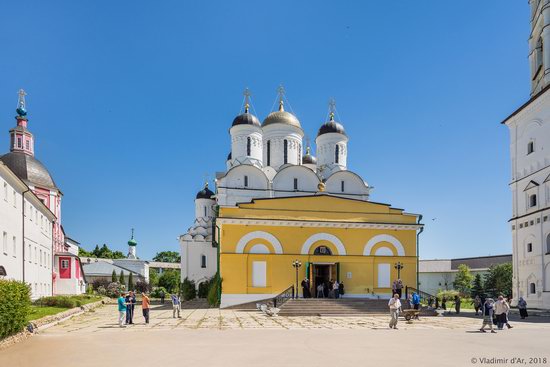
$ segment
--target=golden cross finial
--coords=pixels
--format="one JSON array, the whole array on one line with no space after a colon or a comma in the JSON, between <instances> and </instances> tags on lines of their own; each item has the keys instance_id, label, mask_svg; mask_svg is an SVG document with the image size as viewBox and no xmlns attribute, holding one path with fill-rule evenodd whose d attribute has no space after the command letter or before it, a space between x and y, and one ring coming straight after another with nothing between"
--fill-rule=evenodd
<instances>
[{"instance_id":1,"label":"golden cross finial","mask_svg":"<svg viewBox=\"0 0 550 367\"><path fill-rule=\"evenodd\" d=\"M336 102L334 98L332 96L329 100L328 104L329 108L329 112L330 120L333 122L336 109Z\"/></svg>"},{"instance_id":2,"label":"golden cross finial","mask_svg":"<svg viewBox=\"0 0 550 367\"><path fill-rule=\"evenodd\" d=\"M249 89L247 86L243 92L243 94L245 98L245 113L247 113L249 112L250 104L250 98L251 94Z\"/></svg>"},{"instance_id":3,"label":"golden cross finial","mask_svg":"<svg viewBox=\"0 0 550 367\"><path fill-rule=\"evenodd\" d=\"M279 97L279 111L284 111L284 101L283 101L285 93L285 90L282 84L281 83L277 89L277 90Z\"/></svg>"}]
</instances>

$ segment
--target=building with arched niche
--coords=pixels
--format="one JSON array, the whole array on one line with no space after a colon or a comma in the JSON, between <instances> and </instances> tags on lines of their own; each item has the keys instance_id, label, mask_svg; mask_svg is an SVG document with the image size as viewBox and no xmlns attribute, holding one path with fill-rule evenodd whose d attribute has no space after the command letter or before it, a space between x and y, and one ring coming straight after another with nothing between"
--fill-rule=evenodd
<instances>
[{"instance_id":1,"label":"building with arched niche","mask_svg":"<svg viewBox=\"0 0 550 367\"><path fill-rule=\"evenodd\" d=\"M296 275L291 263L297 259L304 265L298 270L300 279L309 278L312 288L321 283L336 280L345 283L345 297L390 297L392 282L400 276L405 285L417 287L417 235L422 226L419 222L420 216L406 213L389 205L369 201L371 187L361 176L348 169L347 164L349 138L342 124L335 120L335 106L332 102L328 120L319 127L316 139L316 156L312 155L310 146L303 146L304 133L299 118L285 109L284 94L280 91L278 109L267 116L262 123L251 112L247 97L243 113L234 118L230 128L231 150L226 161L226 170L216 174L215 193L208 188L208 183L195 197L195 223L180 237L182 281L186 278L195 281L196 286L214 276L218 270L222 278L221 308L273 297L294 284ZM398 262L402 264L403 269L395 269Z\"/></svg>"}]
</instances>

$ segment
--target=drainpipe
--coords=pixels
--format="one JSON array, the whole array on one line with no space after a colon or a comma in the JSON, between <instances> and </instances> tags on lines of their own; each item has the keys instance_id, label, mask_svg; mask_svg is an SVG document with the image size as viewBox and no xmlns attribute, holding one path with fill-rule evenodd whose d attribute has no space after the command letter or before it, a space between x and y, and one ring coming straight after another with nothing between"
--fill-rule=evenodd
<instances>
[{"instance_id":1,"label":"drainpipe","mask_svg":"<svg viewBox=\"0 0 550 367\"><path fill-rule=\"evenodd\" d=\"M422 226L417 234L417 238L416 242L417 252L416 256L417 258L417 262L416 281L416 287L417 291L420 291L419 286L419 235L423 232L424 228L423 226ZM422 215L419 215L417 224L422 224L420 223L423 217Z\"/></svg>"},{"instance_id":2,"label":"drainpipe","mask_svg":"<svg viewBox=\"0 0 550 367\"><path fill-rule=\"evenodd\" d=\"M32 189L28 188L26 190L22 192L22 281L25 282L25 194L31 190Z\"/></svg>"}]
</instances>

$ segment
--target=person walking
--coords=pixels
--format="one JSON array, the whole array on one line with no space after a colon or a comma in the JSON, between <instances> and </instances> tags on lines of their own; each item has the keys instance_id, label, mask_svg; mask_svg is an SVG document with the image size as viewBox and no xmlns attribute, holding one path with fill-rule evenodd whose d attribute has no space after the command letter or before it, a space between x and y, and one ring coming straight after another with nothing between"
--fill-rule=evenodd
<instances>
[{"instance_id":1,"label":"person walking","mask_svg":"<svg viewBox=\"0 0 550 367\"><path fill-rule=\"evenodd\" d=\"M339 294L340 298L343 298L343 296L345 292L344 285L343 281L342 280L339 284Z\"/></svg>"},{"instance_id":2,"label":"person walking","mask_svg":"<svg viewBox=\"0 0 550 367\"><path fill-rule=\"evenodd\" d=\"M395 293L393 297L389 300L388 304L390 311L391 318L390 321L389 325L390 329L397 329L398 318L399 310L401 307L400 297L398 293Z\"/></svg>"},{"instance_id":3,"label":"person walking","mask_svg":"<svg viewBox=\"0 0 550 367\"><path fill-rule=\"evenodd\" d=\"M397 280L394 280L392 283L392 295L396 294L397 292Z\"/></svg>"},{"instance_id":4,"label":"person walking","mask_svg":"<svg viewBox=\"0 0 550 367\"><path fill-rule=\"evenodd\" d=\"M524 297L520 297L518 303L517 307L518 307L521 319L526 319L524 318L528 317L527 308L527 302L522 298Z\"/></svg>"},{"instance_id":5,"label":"person walking","mask_svg":"<svg viewBox=\"0 0 550 367\"><path fill-rule=\"evenodd\" d=\"M476 295L476 296L472 302L473 305L475 310L475 315L478 316L479 310L480 310L482 305L481 301L481 297L480 299L479 295Z\"/></svg>"},{"instance_id":6,"label":"person walking","mask_svg":"<svg viewBox=\"0 0 550 367\"><path fill-rule=\"evenodd\" d=\"M412 308L415 310L420 310L420 297L418 293L414 292L413 293L411 298L412 300ZM419 313L414 316L415 320L419 320Z\"/></svg>"},{"instance_id":7,"label":"person walking","mask_svg":"<svg viewBox=\"0 0 550 367\"><path fill-rule=\"evenodd\" d=\"M142 295L142 311L144 319L146 324L149 324L150 304L150 300L148 296L143 292Z\"/></svg>"},{"instance_id":8,"label":"person walking","mask_svg":"<svg viewBox=\"0 0 550 367\"><path fill-rule=\"evenodd\" d=\"M334 298L337 299L339 298L339 284L337 280L335 280L332 287L333 287L333 290Z\"/></svg>"},{"instance_id":9,"label":"person walking","mask_svg":"<svg viewBox=\"0 0 550 367\"><path fill-rule=\"evenodd\" d=\"M509 308L502 295L500 295L495 303L494 310L496 316L497 322L497 326L498 330L503 330L503 327L506 321L506 313Z\"/></svg>"},{"instance_id":10,"label":"person walking","mask_svg":"<svg viewBox=\"0 0 550 367\"><path fill-rule=\"evenodd\" d=\"M176 318L176 312L178 318L181 318L180 314L181 306L181 302L180 297L175 294L171 294L171 298L173 309L173 318Z\"/></svg>"},{"instance_id":11,"label":"person walking","mask_svg":"<svg viewBox=\"0 0 550 367\"><path fill-rule=\"evenodd\" d=\"M124 323L127 310L127 308L125 298L125 293L121 293L117 301L118 307L118 313L119 311L118 319L119 327L125 327Z\"/></svg>"},{"instance_id":12,"label":"person walking","mask_svg":"<svg viewBox=\"0 0 550 367\"><path fill-rule=\"evenodd\" d=\"M163 290L161 290L160 293L160 298L161 304L164 304L165 302L165 294Z\"/></svg>"},{"instance_id":13,"label":"person walking","mask_svg":"<svg viewBox=\"0 0 550 367\"><path fill-rule=\"evenodd\" d=\"M454 296L455 310L456 314L458 314L460 313L461 305L461 300L459 295L458 294Z\"/></svg>"},{"instance_id":14,"label":"person walking","mask_svg":"<svg viewBox=\"0 0 550 367\"><path fill-rule=\"evenodd\" d=\"M492 333L496 333L496 332L493 328L494 302L492 298L487 298L484 303L482 308L483 316L483 321L482 326L480 329L481 332L486 332L485 328L488 324Z\"/></svg>"},{"instance_id":15,"label":"person walking","mask_svg":"<svg viewBox=\"0 0 550 367\"><path fill-rule=\"evenodd\" d=\"M445 296L443 296L442 299L441 308L446 311L446 304L447 300Z\"/></svg>"},{"instance_id":16,"label":"person walking","mask_svg":"<svg viewBox=\"0 0 550 367\"><path fill-rule=\"evenodd\" d=\"M512 327L514 326L510 325L508 316L511 308L510 306L511 302L511 298L504 298L504 304L506 311L504 315L504 322L506 325L508 329L514 328Z\"/></svg>"}]
</instances>

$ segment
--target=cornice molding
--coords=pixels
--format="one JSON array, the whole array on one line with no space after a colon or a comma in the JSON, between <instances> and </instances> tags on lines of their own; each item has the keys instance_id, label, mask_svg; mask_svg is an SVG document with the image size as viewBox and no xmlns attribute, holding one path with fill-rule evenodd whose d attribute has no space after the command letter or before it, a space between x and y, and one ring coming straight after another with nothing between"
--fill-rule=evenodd
<instances>
[{"instance_id":1,"label":"cornice molding","mask_svg":"<svg viewBox=\"0 0 550 367\"><path fill-rule=\"evenodd\" d=\"M360 229L377 229L400 230L418 230L424 226L420 224L384 223L350 222L341 222L309 221L300 221L264 219L227 218L216 218L216 224L250 225L263 226L298 227L321 228L337 228Z\"/></svg>"}]
</instances>

